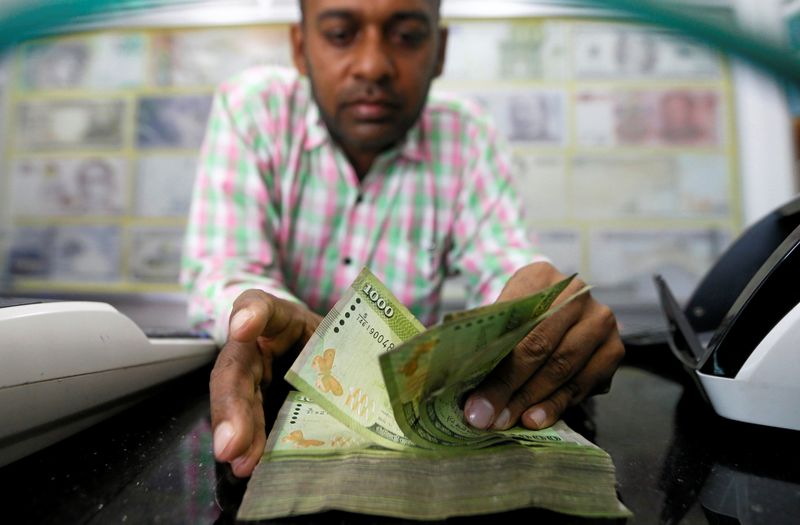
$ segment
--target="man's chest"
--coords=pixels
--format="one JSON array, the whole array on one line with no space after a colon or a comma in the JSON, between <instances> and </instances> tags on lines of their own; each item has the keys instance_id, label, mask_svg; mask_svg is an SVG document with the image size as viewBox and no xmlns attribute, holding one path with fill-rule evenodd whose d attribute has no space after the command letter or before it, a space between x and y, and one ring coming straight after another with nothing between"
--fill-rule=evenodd
<instances>
[{"instance_id":1,"label":"man's chest","mask_svg":"<svg viewBox=\"0 0 800 525\"><path fill-rule=\"evenodd\" d=\"M306 169L283 181L278 206L280 216L276 234L285 270L296 284L313 296L316 289L330 292L335 296L336 290L347 286L363 267L368 267L378 275L410 305L431 294L431 290L437 288L447 272L446 263L457 211L458 181L457 177L442 177L422 166L394 166L382 173L372 173L360 183L346 173L321 164L309 163Z\"/></svg>"}]
</instances>

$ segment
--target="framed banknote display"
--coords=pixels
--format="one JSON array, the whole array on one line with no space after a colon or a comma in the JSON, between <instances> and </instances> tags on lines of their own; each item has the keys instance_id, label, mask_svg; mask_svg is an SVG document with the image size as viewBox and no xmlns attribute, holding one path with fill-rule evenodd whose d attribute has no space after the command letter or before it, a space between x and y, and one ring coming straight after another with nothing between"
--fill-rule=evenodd
<instances>
[{"instance_id":1,"label":"framed banknote display","mask_svg":"<svg viewBox=\"0 0 800 525\"><path fill-rule=\"evenodd\" d=\"M723 219L730 214L730 185L727 162L723 155L687 153L671 154L666 153L658 155L581 155L573 158L574 203L576 216L583 218L617 219L622 218L652 218L691 219L710 218Z\"/></svg>"},{"instance_id":2,"label":"framed banknote display","mask_svg":"<svg viewBox=\"0 0 800 525\"><path fill-rule=\"evenodd\" d=\"M243 28L199 29L180 31L162 32L154 36L153 41L154 62L156 67L154 81L161 86L207 86L211 88L249 67L268 64L290 66L291 62L287 26L267 26L254 28Z\"/></svg>"},{"instance_id":3,"label":"framed banknote display","mask_svg":"<svg viewBox=\"0 0 800 525\"><path fill-rule=\"evenodd\" d=\"M195 155L169 154L141 156L138 160L136 172L135 197L135 215L142 217L173 217L179 219L184 217L188 214L197 162Z\"/></svg>"},{"instance_id":4,"label":"framed banknote display","mask_svg":"<svg viewBox=\"0 0 800 525\"><path fill-rule=\"evenodd\" d=\"M137 130L137 147L144 149L177 149L196 150L200 147L205 131L205 124L209 114L212 100L210 95L186 95L184 96L147 96L139 98L136 124Z\"/></svg>"},{"instance_id":5,"label":"framed banknote display","mask_svg":"<svg viewBox=\"0 0 800 525\"><path fill-rule=\"evenodd\" d=\"M15 229L11 247L8 255L10 270L13 276L21 281L38 286L43 286L42 281L49 281L67 283L80 283L84 285L113 283L121 279L121 232L118 226L90 225L36 226L22 226Z\"/></svg>"},{"instance_id":6,"label":"framed banknote display","mask_svg":"<svg viewBox=\"0 0 800 525\"><path fill-rule=\"evenodd\" d=\"M183 228L173 227L136 227L131 229L131 242L129 262L131 278L136 281L162 283L172 283L177 282L180 267L183 233Z\"/></svg>"},{"instance_id":7,"label":"framed banknote display","mask_svg":"<svg viewBox=\"0 0 800 525\"><path fill-rule=\"evenodd\" d=\"M12 214L23 217L63 217L80 215L101 216L117 216L128 212L129 194L129 168L127 159L118 157L91 156L83 158L21 158L14 163L11 174L11 189L16 197L11 204Z\"/></svg>"},{"instance_id":8,"label":"framed banknote display","mask_svg":"<svg viewBox=\"0 0 800 525\"><path fill-rule=\"evenodd\" d=\"M453 21L449 23L448 46L449 51L445 67L445 78L460 81L483 81L500 79L524 80L566 79L569 75L569 63L566 59L569 47L570 29L567 24L545 20L528 20L524 22L507 20L501 21L494 20L477 23L472 21Z\"/></svg>"},{"instance_id":9,"label":"framed banknote display","mask_svg":"<svg viewBox=\"0 0 800 525\"><path fill-rule=\"evenodd\" d=\"M730 60L720 53L661 29L608 17L552 16L511 17L498 14L490 19L448 18L449 42L444 72L432 89L470 99L503 144L503 156L531 238L564 272L579 272L600 298L614 305L654 302L647 280L648 272L674 270L678 295L687 292L743 224L735 84ZM216 86L249 67L268 65L291 66L287 22L208 27L159 26L87 31L23 43L8 57L6 120L14 131L4 143L3 180L7 254L4 270L11 287L26 290L51 285L68 290L86 290L100 283L111 292L177 291L181 243L191 199L198 157ZM683 263L671 260L678 250L685 250Z\"/></svg>"},{"instance_id":10,"label":"framed banknote display","mask_svg":"<svg viewBox=\"0 0 800 525\"><path fill-rule=\"evenodd\" d=\"M37 91L48 90L122 89L142 87L145 82L148 63L146 34L139 32L126 32L122 33L103 33L77 36L70 38L34 42L24 46L20 52L21 72L19 82L24 89Z\"/></svg>"},{"instance_id":11,"label":"framed banknote display","mask_svg":"<svg viewBox=\"0 0 800 525\"><path fill-rule=\"evenodd\" d=\"M81 99L41 99L23 102L16 106L16 148L23 151L33 152L75 150L79 151L104 150L118 150L124 147L126 105L125 100L112 98L105 100Z\"/></svg>"},{"instance_id":12,"label":"framed banknote display","mask_svg":"<svg viewBox=\"0 0 800 525\"><path fill-rule=\"evenodd\" d=\"M515 187L524 208L524 214L529 228L534 232L540 223L545 220L566 220L569 214L569 210L564 204L567 200L568 191L567 184L567 163L565 157L549 154L545 154L529 150L517 152L512 158L511 170Z\"/></svg>"},{"instance_id":13,"label":"framed banknote display","mask_svg":"<svg viewBox=\"0 0 800 525\"><path fill-rule=\"evenodd\" d=\"M622 79L719 79L723 73L722 64L714 52L701 46L674 37L662 30L628 24L608 24L586 23L576 27L573 35L575 76L582 80L599 79L617 80Z\"/></svg>"},{"instance_id":14,"label":"framed banknote display","mask_svg":"<svg viewBox=\"0 0 800 525\"><path fill-rule=\"evenodd\" d=\"M652 283L652 275L659 274L670 281L670 286L677 294L688 296L704 273L720 255L731 239L730 234L715 228L653 228L630 227L624 229L592 229L590 236L589 248L591 256L590 263L594 283L612 301L618 303L623 301L629 304L650 304L656 300L656 291Z\"/></svg>"},{"instance_id":15,"label":"framed banknote display","mask_svg":"<svg viewBox=\"0 0 800 525\"><path fill-rule=\"evenodd\" d=\"M579 146L633 146L666 147L715 147L723 145L725 140L720 94L714 90L690 88L659 88L644 90L582 91L577 94L575 110L576 116L576 139Z\"/></svg>"}]
</instances>

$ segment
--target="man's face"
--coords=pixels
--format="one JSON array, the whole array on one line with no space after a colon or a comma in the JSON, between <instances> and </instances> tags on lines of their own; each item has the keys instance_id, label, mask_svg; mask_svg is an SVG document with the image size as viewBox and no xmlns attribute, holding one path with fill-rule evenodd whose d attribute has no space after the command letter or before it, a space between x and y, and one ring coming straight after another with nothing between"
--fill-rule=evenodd
<instances>
[{"instance_id":1,"label":"man's face","mask_svg":"<svg viewBox=\"0 0 800 525\"><path fill-rule=\"evenodd\" d=\"M446 30L439 27L438 3L434 0L305 0L303 23L292 28L293 58L298 71L308 76L323 119L334 139L350 153L376 153L384 150L400 140L417 119L424 105L431 82L443 69Z\"/></svg>"}]
</instances>

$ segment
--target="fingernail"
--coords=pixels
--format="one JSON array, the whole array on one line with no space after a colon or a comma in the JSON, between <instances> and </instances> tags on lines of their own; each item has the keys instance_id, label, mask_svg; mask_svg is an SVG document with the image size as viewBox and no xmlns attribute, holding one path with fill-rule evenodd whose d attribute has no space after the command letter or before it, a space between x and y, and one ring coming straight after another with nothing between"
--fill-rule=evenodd
<instances>
[{"instance_id":1,"label":"fingernail","mask_svg":"<svg viewBox=\"0 0 800 525\"><path fill-rule=\"evenodd\" d=\"M500 413L497 418L494 422L492 426L495 429L501 430L505 430L509 424L510 418L510 412L508 408L504 408Z\"/></svg>"},{"instance_id":2,"label":"fingernail","mask_svg":"<svg viewBox=\"0 0 800 525\"><path fill-rule=\"evenodd\" d=\"M494 408L488 400L482 397L470 398L469 406L467 408L467 418L470 424L475 428L484 429L488 428L491 423L494 416Z\"/></svg>"},{"instance_id":3,"label":"fingernail","mask_svg":"<svg viewBox=\"0 0 800 525\"><path fill-rule=\"evenodd\" d=\"M231 467L235 474L236 473L240 466L248 460L249 459L245 456L241 456L231 461Z\"/></svg>"},{"instance_id":4,"label":"fingernail","mask_svg":"<svg viewBox=\"0 0 800 525\"><path fill-rule=\"evenodd\" d=\"M228 421L224 421L216 427L213 436L213 441L214 455L219 459L235 435L235 432L232 425Z\"/></svg>"},{"instance_id":5,"label":"fingernail","mask_svg":"<svg viewBox=\"0 0 800 525\"><path fill-rule=\"evenodd\" d=\"M253 318L254 314L251 310L245 308L236 312L236 313L231 320L230 327L230 333L236 332L244 326L249 320Z\"/></svg>"},{"instance_id":6,"label":"fingernail","mask_svg":"<svg viewBox=\"0 0 800 525\"><path fill-rule=\"evenodd\" d=\"M544 427L547 417L545 410L541 408L536 408L528 412L527 417L533 424L538 430Z\"/></svg>"}]
</instances>

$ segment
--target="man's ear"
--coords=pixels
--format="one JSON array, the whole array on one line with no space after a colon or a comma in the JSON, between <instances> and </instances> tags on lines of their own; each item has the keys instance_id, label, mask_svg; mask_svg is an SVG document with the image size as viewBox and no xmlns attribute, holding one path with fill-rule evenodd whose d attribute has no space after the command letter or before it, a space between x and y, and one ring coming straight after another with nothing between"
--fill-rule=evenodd
<instances>
[{"instance_id":1,"label":"man's ear","mask_svg":"<svg viewBox=\"0 0 800 525\"><path fill-rule=\"evenodd\" d=\"M300 74L306 76L307 74L307 67L304 50L305 46L305 39L304 30L300 22L290 26L290 35L292 59L295 67Z\"/></svg>"},{"instance_id":2,"label":"man's ear","mask_svg":"<svg viewBox=\"0 0 800 525\"><path fill-rule=\"evenodd\" d=\"M437 55L437 62L434 76L439 77L443 73L444 69L448 36L449 32L447 27L443 26L439 28L439 47Z\"/></svg>"}]
</instances>

